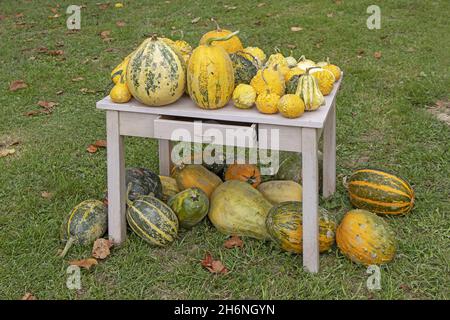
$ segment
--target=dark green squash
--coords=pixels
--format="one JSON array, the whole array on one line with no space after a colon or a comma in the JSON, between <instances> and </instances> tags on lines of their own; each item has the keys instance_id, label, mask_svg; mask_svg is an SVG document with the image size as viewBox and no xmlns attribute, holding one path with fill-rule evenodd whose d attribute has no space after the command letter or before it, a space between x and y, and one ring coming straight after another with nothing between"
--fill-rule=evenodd
<instances>
[{"instance_id":1,"label":"dark green squash","mask_svg":"<svg viewBox=\"0 0 450 320\"><path fill-rule=\"evenodd\" d=\"M126 217L130 228L140 237L152 245L159 246L165 246L173 242L177 236L179 224L177 217L170 207L152 195L147 196L139 196L133 201L128 200L128 205Z\"/></svg>"},{"instance_id":2,"label":"dark green squash","mask_svg":"<svg viewBox=\"0 0 450 320\"><path fill-rule=\"evenodd\" d=\"M131 201L135 199L141 195L146 195L153 194L156 198L161 199L163 198L162 184L160 179L158 175L149 170L145 168L140 168L134 167L132 168L127 168L125 180L126 180L126 189L129 190L128 197ZM129 187L131 183L131 187Z\"/></svg>"},{"instance_id":3,"label":"dark green squash","mask_svg":"<svg viewBox=\"0 0 450 320\"><path fill-rule=\"evenodd\" d=\"M60 237L62 241L66 243L65 247L60 256L64 257L73 244L78 244L85 245L93 243L97 239L101 237L106 232L108 220L107 215L107 210L103 202L96 200L86 200L77 205L69 214L62 225Z\"/></svg>"},{"instance_id":4,"label":"dark green squash","mask_svg":"<svg viewBox=\"0 0 450 320\"><path fill-rule=\"evenodd\" d=\"M207 214L209 209L209 199L205 192L198 188L189 188L173 196L169 199L168 204L177 216L181 227L189 229L200 222Z\"/></svg>"},{"instance_id":5,"label":"dark green squash","mask_svg":"<svg viewBox=\"0 0 450 320\"><path fill-rule=\"evenodd\" d=\"M295 94L298 84L299 78L303 75L293 75L286 83L286 94Z\"/></svg>"},{"instance_id":6,"label":"dark green squash","mask_svg":"<svg viewBox=\"0 0 450 320\"><path fill-rule=\"evenodd\" d=\"M252 79L256 74L258 70L258 61L247 53L238 52L230 55L233 66L235 82L235 87L239 84L249 84Z\"/></svg>"}]
</instances>

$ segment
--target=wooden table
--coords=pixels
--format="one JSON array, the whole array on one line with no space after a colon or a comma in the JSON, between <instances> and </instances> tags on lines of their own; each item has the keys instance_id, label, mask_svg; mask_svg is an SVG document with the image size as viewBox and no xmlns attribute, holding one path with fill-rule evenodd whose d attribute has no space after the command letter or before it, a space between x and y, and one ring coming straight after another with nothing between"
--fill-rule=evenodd
<instances>
[{"instance_id":1,"label":"wooden table","mask_svg":"<svg viewBox=\"0 0 450 320\"><path fill-rule=\"evenodd\" d=\"M189 97L184 96L173 104L162 107L148 107L134 100L124 104L113 103L108 96L97 103L97 108L106 110L108 198L109 237L118 245L126 239L126 219L125 215L126 205L124 147L124 136L133 136L159 139L159 160L160 174L169 176L171 141L170 131L177 127L181 127L193 132L193 119L214 120L218 122L206 124L210 128L246 128L255 131L254 140L246 143L245 147L258 147L258 133L264 130L279 129L279 150L302 152L303 216L303 264L309 272L319 272L319 259L318 174L318 143L323 131L323 196L328 197L335 192L336 178L335 101L337 92L343 77L335 84L332 93L325 98L327 103L314 112L305 112L302 117L294 119L286 119L279 114L271 115L260 114L255 108L244 110L235 108L230 104L219 110L204 110L196 107Z\"/></svg>"}]
</instances>

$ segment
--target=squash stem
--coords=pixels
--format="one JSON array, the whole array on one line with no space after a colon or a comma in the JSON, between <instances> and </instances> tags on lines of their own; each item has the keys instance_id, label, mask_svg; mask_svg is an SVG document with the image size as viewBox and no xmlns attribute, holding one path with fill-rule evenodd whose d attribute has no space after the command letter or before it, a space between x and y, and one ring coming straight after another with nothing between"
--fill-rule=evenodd
<instances>
[{"instance_id":1,"label":"squash stem","mask_svg":"<svg viewBox=\"0 0 450 320\"><path fill-rule=\"evenodd\" d=\"M63 250L60 255L60 257L64 258L67 253L75 241L75 238L71 237L70 237L66 243L66 244Z\"/></svg>"},{"instance_id":2,"label":"squash stem","mask_svg":"<svg viewBox=\"0 0 450 320\"><path fill-rule=\"evenodd\" d=\"M211 45L213 41L226 41L230 39L234 36L238 34L239 32L239 30L238 30L226 36L222 37L217 37L209 38L206 43L207 46L209 46Z\"/></svg>"}]
</instances>

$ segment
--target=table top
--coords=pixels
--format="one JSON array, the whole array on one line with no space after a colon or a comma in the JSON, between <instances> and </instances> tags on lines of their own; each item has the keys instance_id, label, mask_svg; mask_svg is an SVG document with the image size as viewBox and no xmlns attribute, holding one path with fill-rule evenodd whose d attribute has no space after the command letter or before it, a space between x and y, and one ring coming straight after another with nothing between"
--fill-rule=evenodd
<instances>
[{"instance_id":1,"label":"table top","mask_svg":"<svg viewBox=\"0 0 450 320\"><path fill-rule=\"evenodd\" d=\"M338 82L335 83L332 92L327 96L325 96L325 104L315 111L309 112L305 112L300 118L290 119L283 117L280 113L269 115L260 113L255 107L248 109L239 109L233 106L231 99L226 106L220 109L212 110L207 110L197 107L193 101L186 95L184 95L174 103L169 105L157 107L150 107L140 103L134 98L128 102L120 104L112 102L109 96L97 102L96 106L100 109L127 112L185 117L200 119L219 120L237 122L266 124L301 127L318 128L323 128L330 109L335 99L343 77L343 73Z\"/></svg>"}]
</instances>

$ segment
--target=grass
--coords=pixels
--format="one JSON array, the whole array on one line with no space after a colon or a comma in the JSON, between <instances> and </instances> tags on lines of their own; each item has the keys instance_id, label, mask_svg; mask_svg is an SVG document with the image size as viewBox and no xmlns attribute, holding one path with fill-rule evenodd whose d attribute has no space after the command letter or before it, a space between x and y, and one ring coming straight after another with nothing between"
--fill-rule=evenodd
<instances>
[{"instance_id":1,"label":"grass","mask_svg":"<svg viewBox=\"0 0 450 320\"><path fill-rule=\"evenodd\" d=\"M95 1L85 1L86 7L82 9L82 28L80 32L66 33L65 10L73 1L60 1L59 18L50 19L56 1L28 1L2 2L0 6L0 61L3 69L0 75L0 142L19 140L15 154L0 159L0 299L18 299L27 291L42 299L370 299L449 299L450 276L449 223L450 200L450 128L426 111L426 106L449 96L449 36L445 27L450 6L448 1L405 1L385 2L381 5L382 23L380 31L366 29L366 9L372 1L292 1L282 0L259 7L252 1L222 1L216 2L171 0L171 1L124 1L124 8L100 10ZM364 166L376 167L395 172L409 180L417 193L416 207L409 216L385 218L397 233L398 253L393 262L381 268L381 290L372 292L366 289L366 269L349 261L336 248L321 257L321 272L316 276L302 270L302 257L284 254L271 244L245 238L244 250L228 250L223 248L224 235L219 234L206 220L192 231L183 233L172 246L162 249L151 248L133 235L105 261L89 271L82 270L82 289L77 291L66 289L66 261L57 257L60 223L71 208L84 199L102 197L106 186L106 154L104 150L92 155L84 151L91 142L105 137L105 114L95 109L95 102L103 97L109 85L109 71L147 35L154 32L170 36L173 30L183 30L186 41L196 44L202 34L212 28L209 17L215 17L223 27L241 30L240 36L245 44L259 46L269 53L276 47L289 54L288 44L295 44L294 56L305 55L316 61L328 56L344 70L346 75L337 103L337 122L338 190L333 199L321 203L340 219L350 207L341 179L355 169ZM126 141L126 166L144 166L156 170L158 166L155 141L128 137ZM231 270L227 276L213 276L203 269L199 262L208 250ZM59 102L52 115L27 117L22 114L36 108L39 100ZM69 254L68 259L84 258L90 254L90 247L77 247ZM37 53L33 48L64 49L64 55L55 57ZM9 82L24 79L29 88L15 92L8 91ZM106 29L111 31L112 42L104 42L98 34ZM52 192L52 199L41 198L41 191ZM302 26L302 32L290 32L290 26ZM100 92L83 94L81 88L88 88ZM127 22L123 29L116 26L118 19ZM374 59L374 51L382 52L381 59ZM85 78L80 83L70 80L80 76ZM202 17L197 24L190 23L195 17ZM224 5L238 7L233 10L224 9ZM15 18L16 13L24 13L22 18Z\"/></svg>"}]
</instances>

